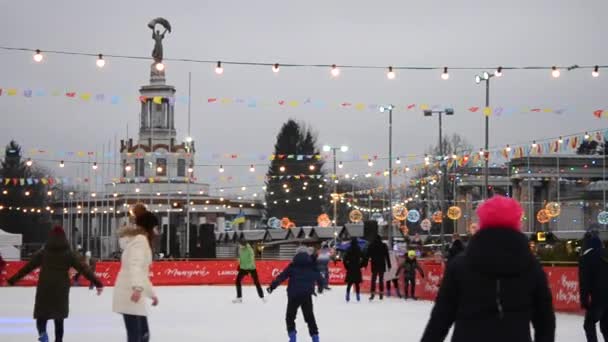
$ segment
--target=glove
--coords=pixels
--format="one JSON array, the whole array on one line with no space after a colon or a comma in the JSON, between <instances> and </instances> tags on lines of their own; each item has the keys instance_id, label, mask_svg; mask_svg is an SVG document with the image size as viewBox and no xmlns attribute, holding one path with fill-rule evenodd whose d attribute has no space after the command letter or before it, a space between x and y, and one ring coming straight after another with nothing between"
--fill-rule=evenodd
<instances>
[{"instance_id":1,"label":"glove","mask_svg":"<svg viewBox=\"0 0 608 342\"><path fill-rule=\"evenodd\" d=\"M267 287L266 291L269 295L270 294L272 293L274 289L271 287Z\"/></svg>"}]
</instances>

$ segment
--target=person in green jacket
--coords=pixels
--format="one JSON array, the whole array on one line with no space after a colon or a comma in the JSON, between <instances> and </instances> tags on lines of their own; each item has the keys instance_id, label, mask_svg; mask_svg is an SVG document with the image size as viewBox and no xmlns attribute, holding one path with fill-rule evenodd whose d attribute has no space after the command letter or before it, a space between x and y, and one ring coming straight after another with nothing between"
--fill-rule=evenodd
<instances>
[{"instance_id":1,"label":"person in green jacket","mask_svg":"<svg viewBox=\"0 0 608 342\"><path fill-rule=\"evenodd\" d=\"M261 286L259 280L256 268L254 252L252 247L242 238L239 242L239 269L238 274L236 280L236 284L237 298L232 303L242 303L242 280L246 275L250 274L253 280L257 290L259 297L265 302L264 294Z\"/></svg>"}]
</instances>

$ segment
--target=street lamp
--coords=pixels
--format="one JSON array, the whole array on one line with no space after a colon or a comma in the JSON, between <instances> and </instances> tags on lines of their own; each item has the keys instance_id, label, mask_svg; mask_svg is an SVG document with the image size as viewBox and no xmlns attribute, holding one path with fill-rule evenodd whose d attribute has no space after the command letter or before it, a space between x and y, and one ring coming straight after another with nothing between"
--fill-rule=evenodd
<instances>
[{"instance_id":1,"label":"street lamp","mask_svg":"<svg viewBox=\"0 0 608 342\"><path fill-rule=\"evenodd\" d=\"M495 73L482 72L482 75L476 75L475 80L476 84L480 84L483 81L485 81L486 88L485 101L485 105L487 109L490 105L489 101L490 87L490 79L493 77L502 77L502 67L498 67ZM489 183L488 185L489 173L489 160L488 155L483 156L485 160L484 169L484 179L483 198L484 200L488 198L488 191ZM484 153L487 154L489 147L489 115L485 114L485 149Z\"/></svg>"},{"instance_id":2,"label":"street lamp","mask_svg":"<svg viewBox=\"0 0 608 342\"><path fill-rule=\"evenodd\" d=\"M337 239L337 203L338 201L333 197L337 196L337 186L338 182L337 175L337 159L336 155L338 150L344 153L348 151L349 147L345 145L339 147L335 147L328 145L323 145L323 152L332 152L333 156L333 174L334 178L333 186L334 184L332 197L333 199L333 217L334 237L334 241L338 240Z\"/></svg>"},{"instance_id":3,"label":"street lamp","mask_svg":"<svg viewBox=\"0 0 608 342\"><path fill-rule=\"evenodd\" d=\"M389 210L387 222L389 227L388 232L388 241L389 247L392 251L393 243L393 237L392 216L391 218L393 206L392 205L393 201L392 176L392 166L393 162L392 153L392 114L394 107L391 103L388 105L384 105L379 107L379 112L383 113L388 111L389 115L389 134L388 141L389 157L388 161L389 171Z\"/></svg>"},{"instance_id":4,"label":"street lamp","mask_svg":"<svg viewBox=\"0 0 608 342\"><path fill-rule=\"evenodd\" d=\"M445 165L444 150L444 146L442 136L442 115L454 115L454 110L451 108L446 108L443 110L424 110L424 116L431 116L434 114L438 114L439 120L439 134L440 174L441 178L440 185L440 208L442 215L445 215L445 183L447 175L447 168L443 169L443 165ZM440 232L442 249L444 243L445 225L443 217L441 223L441 227Z\"/></svg>"}]
</instances>

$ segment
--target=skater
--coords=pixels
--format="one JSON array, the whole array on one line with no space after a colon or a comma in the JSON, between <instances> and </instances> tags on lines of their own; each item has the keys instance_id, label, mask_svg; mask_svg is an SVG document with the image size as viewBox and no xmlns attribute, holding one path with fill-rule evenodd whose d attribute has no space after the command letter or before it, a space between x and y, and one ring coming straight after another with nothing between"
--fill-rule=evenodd
<instances>
[{"instance_id":1,"label":"skater","mask_svg":"<svg viewBox=\"0 0 608 342\"><path fill-rule=\"evenodd\" d=\"M394 287L396 291L397 298L402 298L401 294L398 279L399 281L399 277L397 274L398 268L399 270L399 265L396 252L394 251L389 251L389 257L391 266L384 275L384 278L386 282L386 293L387 297L391 297L391 282Z\"/></svg>"},{"instance_id":2,"label":"skater","mask_svg":"<svg viewBox=\"0 0 608 342\"><path fill-rule=\"evenodd\" d=\"M608 255L603 248L602 243L596 232L590 232L585 235L583 242L582 255L579 262L579 277L581 306L586 311L584 325L587 342L598 342L596 327L596 323L600 322L600 330L605 340L608 341L608 295L605 290L608 289Z\"/></svg>"},{"instance_id":3,"label":"skater","mask_svg":"<svg viewBox=\"0 0 608 342\"><path fill-rule=\"evenodd\" d=\"M447 260L447 262L449 262L455 258L458 255L463 252L464 252L464 245L461 240L459 235L456 233L454 234L453 235L453 239L452 244L448 251Z\"/></svg>"},{"instance_id":4,"label":"skater","mask_svg":"<svg viewBox=\"0 0 608 342\"><path fill-rule=\"evenodd\" d=\"M360 284L362 281L362 277L361 268L364 267L364 261L363 254L359 246L357 238L352 238L351 243L349 248L345 253L343 262L346 270L346 277L345 279L347 284L346 295L346 301L349 302L350 300L350 291L353 284L355 288L356 299L358 303L360 300Z\"/></svg>"},{"instance_id":5,"label":"skater","mask_svg":"<svg viewBox=\"0 0 608 342\"><path fill-rule=\"evenodd\" d=\"M121 258L121 267L116 280L113 296L113 311L122 315L127 330L127 342L147 342L150 338L146 305L143 297L151 298L153 306L157 306L159 302L149 277L149 270L152 263L152 247L159 221L156 216L149 212L145 212L136 217L136 227L129 227L119 231L119 242L123 251Z\"/></svg>"},{"instance_id":6,"label":"skater","mask_svg":"<svg viewBox=\"0 0 608 342\"><path fill-rule=\"evenodd\" d=\"M332 258L330 248L325 244L320 250L317 257L316 262L317 267L323 277L323 288L330 291L329 282L329 264Z\"/></svg>"},{"instance_id":7,"label":"skater","mask_svg":"<svg viewBox=\"0 0 608 342\"><path fill-rule=\"evenodd\" d=\"M379 297L382 301L384 292L384 273L392 267L387 246L382 241L380 236L377 234L372 243L368 246L367 259L371 259L371 270L372 274L371 279L371 295L369 299L370 301L374 300L376 292L376 283L378 280L379 288Z\"/></svg>"},{"instance_id":8,"label":"skater","mask_svg":"<svg viewBox=\"0 0 608 342\"><path fill-rule=\"evenodd\" d=\"M92 256L92 255L91 251L87 251L84 256L83 256L79 254L79 258L84 267L88 268L90 270L94 273L95 273L96 265L97 261ZM74 278L74 282L75 286L80 286L80 282L79 281L81 274L80 272L79 272L75 274ZM92 283L89 285L89 289L93 290L93 285Z\"/></svg>"},{"instance_id":9,"label":"skater","mask_svg":"<svg viewBox=\"0 0 608 342\"><path fill-rule=\"evenodd\" d=\"M452 342L488 341L497 342L553 342L555 338L555 316L552 304L552 297L545 272L529 250L526 236L520 232L523 210L518 202L512 199L496 195L482 203L477 210L480 230L471 239L465 253L458 256L447 265L435 304L421 342L442 342L453 324ZM534 329L534 336L531 338L530 323Z\"/></svg>"},{"instance_id":10,"label":"skater","mask_svg":"<svg viewBox=\"0 0 608 342\"><path fill-rule=\"evenodd\" d=\"M415 294L416 278L416 272L417 270L423 279L425 277L424 272L417 261L416 254L415 250L411 250L407 252L407 256L405 260L402 264L397 271L397 277L403 269L404 275L404 281L405 299L408 299L410 297L414 300L418 300Z\"/></svg>"},{"instance_id":11,"label":"skater","mask_svg":"<svg viewBox=\"0 0 608 342\"><path fill-rule=\"evenodd\" d=\"M295 321L298 309L301 308L306 323L313 342L319 342L319 334L313 310L313 304L312 297L314 293L315 284L318 285L318 291L322 294L324 281L322 276L312 259L311 255L305 250L300 250L294 257L292 261L272 283L266 290L270 294L283 282L289 279L289 283L287 289L288 301L285 320L286 320L287 330L290 342L296 342L297 336Z\"/></svg>"},{"instance_id":12,"label":"skater","mask_svg":"<svg viewBox=\"0 0 608 342\"><path fill-rule=\"evenodd\" d=\"M54 320L55 328L55 342L63 342L64 328L64 321L69 315L69 299L70 283L69 270L73 267L96 286L98 296L102 293L103 286L93 273L82 265L74 252L70 249L69 244L62 227L56 225L50 232L46 245L41 250L34 254L31 260L20 270L8 280L9 285L13 285L40 266L40 274L36 289L34 315L39 336L38 341L45 342L50 341L46 329L48 320Z\"/></svg>"},{"instance_id":13,"label":"skater","mask_svg":"<svg viewBox=\"0 0 608 342\"><path fill-rule=\"evenodd\" d=\"M253 280L257 290L258 296L265 302L264 294L261 286L259 280L256 268L254 252L252 247L243 239L239 239L239 267L238 274L236 280L236 284L237 298L233 300L233 303L242 303L242 280L246 275L250 274Z\"/></svg>"}]
</instances>

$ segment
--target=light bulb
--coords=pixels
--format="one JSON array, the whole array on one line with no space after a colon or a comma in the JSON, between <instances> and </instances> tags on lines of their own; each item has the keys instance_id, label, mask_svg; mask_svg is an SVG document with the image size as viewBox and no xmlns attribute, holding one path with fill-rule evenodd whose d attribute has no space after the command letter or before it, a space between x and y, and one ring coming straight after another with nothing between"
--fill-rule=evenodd
<instances>
[{"instance_id":1,"label":"light bulb","mask_svg":"<svg viewBox=\"0 0 608 342\"><path fill-rule=\"evenodd\" d=\"M511 152L511 148L510 145L507 145L505 149L507 152Z\"/></svg>"},{"instance_id":2,"label":"light bulb","mask_svg":"<svg viewBox=\"0 0 608 342\"><path fill-rule=\"evenodd\" d=\"M559 68L558 70L556 66L553 66L552 69L552 75L555 79L556 78L560 77L560 73Z\"/></svg>"},{"instance_id":3,"label":"light bulb","mask_svg":"<svg viewBox=\"0 0 608 342\"><path fill-rule=\"evenodd\" d=\"M246 191L247 189L244 185L241 189L242 191Z\"/></svg>"},{"instance_id":4,"label":"light bulb","mask_svg":"<svg viewBox=\"0 0 608 342\"><path fill-rule=\"evenodd\" d=\"M590 134L589 136L588 132L585 132L584 139L587 140L590 138Z\"/></svg>"},{"instance_id":5,"label":"light bulb","mask_svg":"<svg viewBox=\"0 0 608 342\"><path fill-rule=\"evenodd\" d=\"M315 165L310 164L312 165L309 166L309 170L314 171L315 169Z\"/></svg>"},{"instance_id":6,"label":"light bulb","mask_svg":"<svg viewBox=\"0 0 608 342\"><path fill-rule=\"evenodd\" d=\"M285 172L286 169L285 166L280 166L279 170L281 171L279 172Z\"/></svg>"},{"instance_id":7,"label":"light bulb","mask_svg":"<svg viewBox=\"0 0 608 342\"><path fill-rule=\"evenodd\" d=\"M158 71L163 71L165 69L165 65L161 62L157 62L155 66Z\"/></svg>"},{"instance_id":8,"label":"light bulb","mask_svg":"<svg viewBox=\"0 0 608 342\"><path fill-rule=\"evenodd\" d=\"M538 147L537 146L537 145L536 141L533 141L532 146L534 148Z\"/></svg>"},{"instance_id":9,"label":"light bulb","mask_svg":"<svg viewBox=\"0 0 608 342\"><path fill-rule=\"evenodd\" d=\"M592 76L595 77L599 77L599 66L596 65L594 68L594 70L592 72Z\"/></svg>"},{"instance_id":10,"label":"light bulb","mask_svg":"<svg viewBox=\"0 0 608 342\"><path fill-rule=\"evenodd\" d=\"M125 171L130 172L132 169L131 165L129 164L128 163L125 167Z\"/></svg>"},{"instance_id":11,"label":"light bulb","mask_svg":"<svg viewBox=\"0 0 608 342\"><path fill-rule=\"evenodd\" d=\"M92 166L93 171L94 170L97 170L98 168L97 162L94 162Z\"/></svg>"},{"instance_id":12,"label":"light bulb","mask_svg":"<svg viewBox=\"0 0 608 342\"><path fill-rule=\"evenodd\" d=\"M215 73L219 75L223 74L223 70L224 71L220 60L219 62L218 60L217 65L215 69Z\"/></svg>"},{"instance_id":13,"label":"light bulb","mask_svg":"<svg viewBox=\"0 0 608 342\"><path fill-rule=\"evenodd\" d=\"M484 154L484 153L483 149L480 149L479 154L481 156L485 155Z\"/></svg>"},{"instance_id":14,"label":"light bulb","mask_svg":"<svg viewBox=\"0 0 608 342\"><path fill-rule=\"evenodd\" d=\"M64 168L65 166L65 164L63 160L61 160L59 166L60 168Z\"/></svg>"},{"instance_id":15,"label":"light bulb","mask_svg":"<svg viewBox=\"0 0 608 342\"><path fill-rule=\"evenodd\" d=\"M336 77L340 75L340 69L335 65L337 64L333 64L331 67L331 75L334 77Z\"/></svg>"},{"instance_id":16,"label":"light bulb","mask_svg":"<svg viewBox=\"0 0 608 342\"><path fill-rule=\"evenodd\" d=\"M338 166L341 170L343 167L343 162L340 161Z\"/></svg>"},{"instance_id":17,"label":"light bulb","mask_svg":"<svg viewBox=\"0 0 608 342\"><path fill-rule=\"evenodd\" d=\"M221 173L223 173L225 171L222 164L221 166L220 164L219 171Z\"/></svg>"},{"instance_id":18,"label":"light bulb","mask_svg":"<svg viewBox=\"0 0 608 342\"><path fill-rule=\"evenodd\" d=\"M280 67L278 63L276 63L272 66L272 70L274 73L278 73L280 71Z\"/></svg>"},{"instance_id":19,"label":"light bulb","mask_svg":"<svg viewBox=\"0 0 608 342\"><path fill-rule=\"evenodd\" d=\"M397 163L395 164L401 164L401 161L399 157L397 157L395 162Z\"/></svg>"},{"instance_id":20,"label":"light bulb","mask_svg":"<svg viewBox=\"0 0 608 342\"><path fill-rule=\"evenodd\" d=\"M33 163L31 159L32 158L28 158L27 162L26 163L27 166L30 167L34 164Z\"/></svg>"},{"instance_id":21,"label":"light bulb","mask_svg":"<svg viewBox=\"0 0 608 342\"><path fill-rule=\"evenodd\" d=\"M502 75L502 66L499 66L496 71L494 75L497 77L501 77Z\"/></svg>"},{"instance_id":22,"label":"light bulb","mask_svg":"<svg viewBox=\"0 0 608 342\"><path fill-rule=\"evenodd\" d=\"M396 75L394 71L393 70L392 66L390 66L388 67L387 78L393 80L391 79L395 79Z\"/></svg>"},{"instance_id":23,"label":"light bulb","mask_svg":"<svg viewBox=\"0 0 608 342\"><path fill-rule=\"evenodd\" d=\"M373 162L370 158L368 161L368 166L371 167L375 164Z\"/></svg>"},{"instance_id":24,"label":"light bulb","mask_svg":"<svg viewBox=\"0 0 608 342\"><path fill-rule=\"evenodd\" d=\"M158 173L162 173L163 172L163 168L159 166L159 168L158 166L156 170Z\"/></svg>"},{"instance_id":25,"label":"light bulb","mask_svg":"<svg viewBox=\"0 0 608 342\"><path fill-rule=\"evenodd\" d=\"M446 67L444 67L444 70L441 76L442 79L444 80L448 80L449 78L448 68Z\"/></svg>"},{"instance_id":26,"label":"light bulb","mask_svg":"<svg viewBox=\"0 0 608 342\"><path fill-rule=\"evenodd\" d=\"M40 62L42 61L44 57L43 56L41 53L42 52L38 49L37 48L36 52L33 57L34 61L39 63Z\"/></svg>"},{"instance_id":27,"label":"light bulb","mask_svg":"<svg viewBox=\"0 0 608 342\"><path fill-rule=\"evenodd\" d=\"M560 135L558 142L560 144L564 143L563 142L563 139Z\"/></svg>"},{"instance_id":28,"label":"light bulb","mask_svg":"<svg viewBox=\"0 0 608 342\"><path fill-rule=\"evenodd\" d=\"M102 68L104 67L106 62L105 61L102 54L99 54L96 63L97 67Z\"/></svg>"},{"instance_id":29,"label":"light bulb","mask_svg":"<svg viewBox=\"0 0 608 342\"><path fill-rule=\"evenodd\" d=\"M193 173L194 169L192 165L190 166L189 166L187 171L188 171L189 174Z\"/></svg>"}]
</instances>

